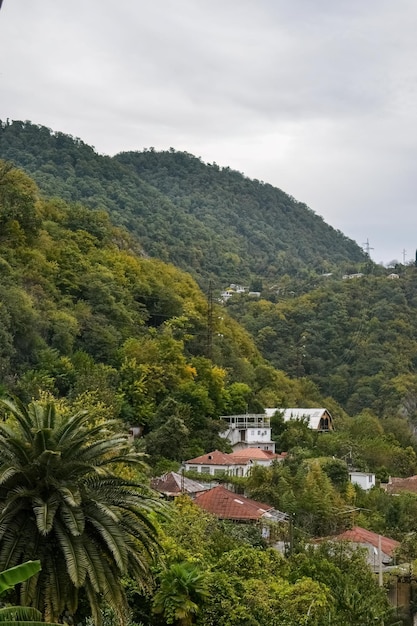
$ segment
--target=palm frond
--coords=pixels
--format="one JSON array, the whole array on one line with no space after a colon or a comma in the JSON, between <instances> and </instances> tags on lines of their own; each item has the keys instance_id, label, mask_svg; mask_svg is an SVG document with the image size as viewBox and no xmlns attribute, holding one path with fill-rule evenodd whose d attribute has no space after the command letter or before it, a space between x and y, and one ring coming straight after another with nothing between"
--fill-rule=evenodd
<instances>
[{"instance_id":1,"label":"palm frond","mask_svg":"<svg viewBox=\"0 0 417 626\"><path fill-rule=\"evenodd\" d=\"M60 509L60 518L67 529L71 535L76 536L80 536L84 532L85 526L85 516L81 508L77 508L69 506L65 503L62 503Z\"/></svg>"},{"instance_id":2,"label":"palm frond","mask_svg":"<svg viewBox=\"0 0 417 626\"><path fill-rule=\"evenodd\" d=\"M81 587L84 583L87 571L87 560L82 540L81 537L69 535L65 531L64 527L56 519L54 527L55 533L61 549L65 562L68 574L73 584L77 587Z\"/></svg>"},{"instance_id":3,"label":"palm frond","mask_svg":"<svg viewBox=\"0 0 417 626\"><path fill-rule=\"evenodd\" d=\"M25 437L26 441L32 441L31 419L27 410L23 403L17 398L13 400L6 398L0 398L0 404L4 406L11 413L18 423Z\"/></svg>"},{"instance_id":4,"label":"palm frond","mask_svg":"<svg viewBox=\"0 0 417 626\"><path fill-rule=\"evenodd\" d=\"M118 523L111 519L96 508L95 515L92 515L91 508L88 516L88 522L97 530L98 534L102 541L102 547L109 551L113 557L116 565L121 574L126 573L127 564L128 560L124 534Z\"/></svg>"},{"instance_id":5,"label":"palm frond","mask_svg":"<svg viewBox=\"0 0 417 626\"><path fill-rule=\"evenodd\" d=\"M36 495L32 499L32 504L38 530L40 534L45 536L50 533L53 526L56 513L60 504L60 500L58 494L53 494L46 502Z\"/></svg>"}]
</instances>

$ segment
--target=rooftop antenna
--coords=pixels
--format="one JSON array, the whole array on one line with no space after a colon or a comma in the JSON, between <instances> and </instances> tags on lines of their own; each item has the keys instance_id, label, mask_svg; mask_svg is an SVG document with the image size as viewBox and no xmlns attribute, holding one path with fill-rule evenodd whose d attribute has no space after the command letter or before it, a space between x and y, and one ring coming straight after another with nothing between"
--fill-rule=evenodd
<instances>
[{"instance_id":1,"label":"rooftop antenna","mask_svg":"<svg viewBox=\"0 0 417 626\"><path fill-rule=\"evenodd\" d=\"M368 237L366 241L363 245L363 246L368 257L370 257L370 251L373 250L374 250L374 248L370 246L369 240Z\"/></svg>"}]
</instances>

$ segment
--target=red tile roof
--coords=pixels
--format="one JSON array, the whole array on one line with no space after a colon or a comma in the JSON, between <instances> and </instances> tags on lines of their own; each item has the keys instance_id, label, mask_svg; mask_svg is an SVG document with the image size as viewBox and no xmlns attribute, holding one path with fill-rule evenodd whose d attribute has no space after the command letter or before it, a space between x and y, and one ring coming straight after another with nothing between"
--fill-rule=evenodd
<instances>
[{"instance_id":1,"label":"red tile roof","mask_svg":"<svg viewBox=\"0 0 417 626\"><path fill-rule=\"evenodd\" d=\"M232 455L215 450L215 451L206 454L187 461L185 462L188 464L215 465L231 465L240 463Z\"/></svg>"},{"instance_id":2,"label":"red tile roof","mask_svg":"<svg viewBox=\"0 0 417 626\"><path fill-rule=\"evenodd\" d=\"M379 536L378 534L357 526L344 532L330 539L344 541L351 541L357 543L365 543L370 544L376 548L379 548ZM393 539L381 535L381 551L388 555L392 556L395 549L399 547L400 543Z\"/></svg>"},{"instance_id":3,"label":"red tile roof","mask_svg":"<svg viewBox=\"0 0 417 626\"><path fill-rule=\"evenodd\" d=\"M236 494L227 489L222 486L218 486L210 490L200 494L195 498L195 502L198 506L222 519L249 521L255 521L260 519L266 512L270 511L274 508L267 504L257 502Z\"/></svg>"},{"instance_id":4,"label":"red tile roof","mask_svg":"<svg viewBox=\"0 0 417 626\"><path fill-rule=\"evenodd\" d=\"M271 451L261 450L263 449L253 447L249 447L244 449L235 451L229 455L235 459L239 459L246 463L249 460L264 460L264 461L273 459L279 456Z\"/></svg>"}]
</instances>

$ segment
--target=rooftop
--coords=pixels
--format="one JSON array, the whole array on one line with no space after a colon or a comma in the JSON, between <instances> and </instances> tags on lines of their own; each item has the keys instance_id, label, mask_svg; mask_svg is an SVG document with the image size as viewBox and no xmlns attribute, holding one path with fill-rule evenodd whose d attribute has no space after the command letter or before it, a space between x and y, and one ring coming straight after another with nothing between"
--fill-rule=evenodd
<instances>
[{"instance_id":1,"label":"rooftop","mask_svg":"<svg viewBox=\"0 0 417 626\"><path fill-rule=\"evenodd\" d=\"M159 477L152 479L151 484L153 489L167 496L174 496L182 494L182 493L193 494L201 492L207 489L207 487L197 481L190 479L175 472L168 472Z\"/></svg>"},{"instance_id":2,"label":"rooftop","mask_svg":"<svg viewBox=\"0 0 417 626\"><path fill-rule=\"evenodd\" d=\"M217 486L210 490L200 494L195 499L195 503L206 511L215 515L221 519L225 519L241 521L257 521L270 511L273 511L273 506L266 504L257 502L240 495L234 493L222 486Z\"/></svg>"},{"instance_id":3,"label":"rooftop","mask_svg":"<svg viewBox=\"0 0 417 626\"><path fill-rule=\"evenodd\" d=\"M239 461L231 454L226 453L216 450L214 451L186 461L187 464L215 465L222 465L229 466L233 464L239 464Z\"/></svg>"},{"instance_id":4,"label":"rooftop","mask_svg":"<svg viewBox=\"0 0 417 626\"><path fill-rule=\"evenodd\" d=\"M336 536L331 538L332 540L349 541L361 544L369 544L378 550L379 546L379 541L381 537L381 548L382 552L392 557L394 550L400 546L400 543L394 539L383 536L363 528L355 526L351 529L347 530Z\"/></svg>"}]
</instances>

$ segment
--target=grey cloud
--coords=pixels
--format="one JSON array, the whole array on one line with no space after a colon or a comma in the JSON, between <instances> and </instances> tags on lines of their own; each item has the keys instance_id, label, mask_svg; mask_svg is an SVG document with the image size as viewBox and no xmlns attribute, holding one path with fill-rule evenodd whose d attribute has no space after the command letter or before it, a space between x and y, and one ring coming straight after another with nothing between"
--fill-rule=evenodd
<instances>
[{"instance_id":1,"label":"grey cloud","mask_svg":"<svg viewBox=\"0 0 417 626\"><path fill-rule=\"evenodd\" d=\"M148 146L180 148L279 186L312 207L324 219L361 243L374 232L376 261L392 255L392 249L410 247L415 222L410 215L416 193L414 178L417 144L416 100L417 6L413 0L340 0L291 0L213 0L139 1L75 0L71 3L52 0L24 0L3 3L0 21L0 117L31 120L82 138L105 154ZM388 228L395 211L396 229Z\"/></svg>"}]
</instances>

